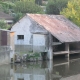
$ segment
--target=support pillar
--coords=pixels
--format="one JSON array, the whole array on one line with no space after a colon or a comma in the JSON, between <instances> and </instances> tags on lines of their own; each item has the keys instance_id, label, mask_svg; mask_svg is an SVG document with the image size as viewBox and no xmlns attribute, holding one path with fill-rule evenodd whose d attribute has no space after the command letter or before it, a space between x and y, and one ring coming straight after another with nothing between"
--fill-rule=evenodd
<instances>
[{"instance_id":1,"label":"support pillar","mask_svg":"<svg viewBox=\"0 0 80 80\"><path fill-rule=\"evenodd\" d=\"M49 60L53 60L53 52L52 41L52 36L49 32L49 48L48 52L49 56Z\"/></svg>"},{"instance_id":2,"label":"support pillar","mask_svg":"<svg viewBox=\"0 0 80 80\"><path fill-rule=\"evenodd\" d=\"M52 80L53 78L53 74L52 76L53 72L53 61L50 60L48 64L49 74L49 80Z\"/></svg>"},{"instance_id":3,"label":"support pillar","mask_svg":"<svg viewBox=\"0 0 80 80\"><path fill-rule=\"evenodd\" d=\"M69 43L65 43L65 51L67 51L68 52L65 56L68 60L69 61Z\"/></svg>"},{"instance_id":4,"label":"support pillar","mask_svg":"<svg viewBox=\"0 0 80 80\"><path fill-rule=\"evenodd\" d=\"M66 75L69 71L69 60L68 62L65 66L65 69Z\"/></svg>"},{"instance_id":5,"label":"support pillar","mask_svg":"<svg viewBox=\"0 0 80 80\"><path fill-rule=\"evenodd\" d=\"M11 49L10 54L11 63L14 63L14 59L15 51L14 53L15 49L14 40L14 35L15 33L14 32L10 32L10 45Z\"/></svg>"}]
</instances>

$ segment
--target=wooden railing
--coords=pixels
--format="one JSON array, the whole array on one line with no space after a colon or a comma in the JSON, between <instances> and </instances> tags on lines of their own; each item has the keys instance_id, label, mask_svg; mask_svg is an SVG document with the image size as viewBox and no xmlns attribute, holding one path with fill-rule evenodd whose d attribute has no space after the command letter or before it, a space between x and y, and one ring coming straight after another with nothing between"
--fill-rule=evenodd
<instances>
[{"instance_id":1,"label":"wooden railing","mask_svg":"<svg viewBox=\"0 0 80 80\"><path fill-rule=\"evenodd\" d=\"M70 53L68 54L80 53L80 50L74 50L70 51L69 52L67 51L63 51L53 52L54 55L58 55L65 54Z\"/></svg>"}]
</instances>

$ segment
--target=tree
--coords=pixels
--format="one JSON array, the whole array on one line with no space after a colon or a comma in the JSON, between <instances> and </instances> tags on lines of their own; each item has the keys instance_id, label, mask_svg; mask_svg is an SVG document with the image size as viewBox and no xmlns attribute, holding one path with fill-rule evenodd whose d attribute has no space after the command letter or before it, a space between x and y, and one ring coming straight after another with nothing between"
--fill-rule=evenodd
<instances>
[{"instance_id":1,"label":"tree","mask_svg":"<svg viewBox=\"0 0 80 80\"><path fill-rule=\"evenodd\" d=\"M14 18L14 23L18 21L18 20L24 16L24 14L29 13L44 13L43 10L39 5L35 4L35 0L1 0L0 3L0 11L2 11L13 16Z\"/></svg>"},{"instance_id":2,"label":"tree","mask_svg":"<svg viewBox=\"0 0 80 80\"><path fill-rule=\"evenodd\" d=\"M23 0L25 1L18 1L14 4L16 5L14 9L15 11L15 12L28 13L42 13L43 11L41 7L39 5L35 4L35 2L27 0Z\"/></svg>"},{"instance_id":3,"label":"tree","mask_svg":"<svg viewBox=\"0 0 80 80\"><path fill-rule=\"evenodd\" d=\"M3 29L9 29L11 27L3 20L1 20L0 23L0 28Z\"/></svg>"},{"instance_id":4,"label":"tree","mask_svg":"<svg viewBox=\"0 0 80 80\"><path fill-rule=\"evenodd\" d=\"M39 5L42 5L42 0L35 0L35 3Z\"/></svg>"},{"instance_id":5,"label":"tree","mask_svg":"<svg viewBox=\"0 0 80 80\"><path fill-rule=\"evenodd\" d=\"M15 5L15 4L9 1L3 1L5 2L1 1L0 2L0 9L2 9L2 11L6 12L4 13L9 13Z\"/></svg>"},{"instance_id":6,"label":"tree","mask_svg":"<svg viewBox=\"0 0 80 80\"><path fill-rule=\"evenodd\" d=\"M13 14L14 20L13 19L14 22L15 23L24 16L23 15L22 13L15 13Z\"/></svg>"},{"instance_id":7,"label":"tree","mask_svg":"<svg viewBox=\"0 0 80 80\"><path fill-rule=\"evenodd\" d=\"M46 13L49 14L60 14L60 10L61 12L63 8L66 7L68 0L52 0L48 1L48 3L46 7Z\"/></svg>"},{"instance_id":8,"label":"tree","mask_svg":"<svg viewBox=\"0 0 80 80\"><path fill-rule=\"evenodd\" d=\"M77 0L72 0L68 2L67 7L68 8L64 8L61 12L61 14L65 16L73 22L79 26L80 26L80 0L75 1Z\"/></svg>"}]
</instances>

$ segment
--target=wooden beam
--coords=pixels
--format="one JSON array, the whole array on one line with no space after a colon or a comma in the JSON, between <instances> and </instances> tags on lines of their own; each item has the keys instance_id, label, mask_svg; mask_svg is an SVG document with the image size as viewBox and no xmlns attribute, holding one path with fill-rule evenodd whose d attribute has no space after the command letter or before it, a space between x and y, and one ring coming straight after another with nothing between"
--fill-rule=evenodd
<instances>
[{"instance_id":1,"label":"wooden beam","mask_svg":"<svg viewBox=\"0 0 80 80\"><path fill-rule=\"evenodd\" d=\"M69 61L69 52L70 54L69 47L69 43L65 43L65 51L67 51L67 54L65 56Z\"/></svg>"},{"instance_id":2,"label":"wooden beam","mask_svg":"<svg viewBox=\"0 0 80 80\"><path fill-rule=\"evenodd\" d=\"M52 45L59 45L63 43L60 42L52 42Z\"/></svg>"},{"instance_id":3,"label":"wooden beam","mask_svg":"<svg viewBox=\"0 0 80 80\"><path fill-rule=\"evenodd\" d=\"M57 51L59 52L54 52L54 56L55 55L67 54L69 52L67 51Z\"/></svg>"},{"instance_id":4,"label":"wooden beam","mask_svg":"<svg viewBox=\"0 0 80 80\"><path fill-rule=\"evenodd\" d=\"M69 52L71 53L69 54L80 53L80 50L74 50Z\"/></svg>"}]
</instances>

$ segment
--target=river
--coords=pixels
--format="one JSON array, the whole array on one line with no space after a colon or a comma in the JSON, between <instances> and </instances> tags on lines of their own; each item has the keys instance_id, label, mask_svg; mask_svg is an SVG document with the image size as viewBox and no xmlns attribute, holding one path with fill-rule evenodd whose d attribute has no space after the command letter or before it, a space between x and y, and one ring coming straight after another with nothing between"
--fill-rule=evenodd
<instances>
[{"instance_id":1,"label":"river","mask_svg":"<svg viewBox=\"0 0 80 80\"><path fill-rule=\"evenodd\" d=\"M69 61L62 56L60 56L54 57L54 60L52 61L46 61L30 62L23 63L19 64L21 63L13 64L5 64L0 66L0 80L80 80L80 55L73 55L71 56Z\"/></svg>"}]
</instances>

